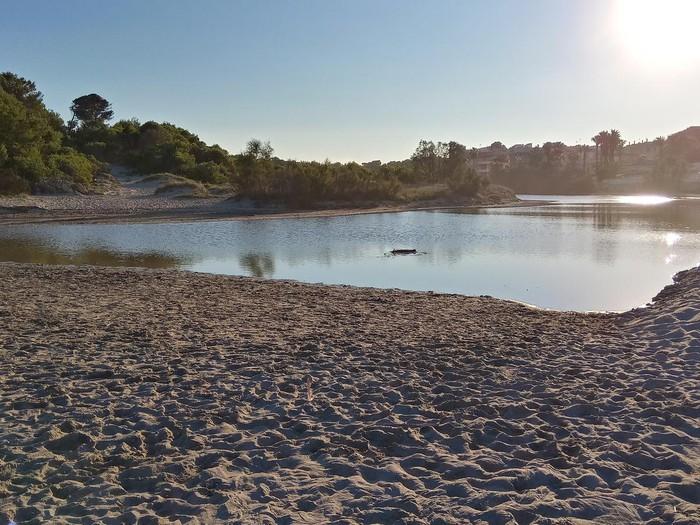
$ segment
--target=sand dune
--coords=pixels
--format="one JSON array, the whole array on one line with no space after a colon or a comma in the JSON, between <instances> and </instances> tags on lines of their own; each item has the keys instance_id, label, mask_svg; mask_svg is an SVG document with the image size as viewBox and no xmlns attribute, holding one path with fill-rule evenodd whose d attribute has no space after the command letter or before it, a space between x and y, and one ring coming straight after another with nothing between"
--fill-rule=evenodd
<instances>
[{"instance_id":1,"label":"sand dune","mask_svg":"<svg viewBox=\"0 0 700 525\"><path fill-rule=\"evenodd\" d=\"M652 306L619 315L548 312L497 299L274 282L177 272L0 264L0 522L35 523L345 523L455 524L460 523L700 523L700 269L678 274L677 283L661 292Z\"/></svg>"}]
</instances>

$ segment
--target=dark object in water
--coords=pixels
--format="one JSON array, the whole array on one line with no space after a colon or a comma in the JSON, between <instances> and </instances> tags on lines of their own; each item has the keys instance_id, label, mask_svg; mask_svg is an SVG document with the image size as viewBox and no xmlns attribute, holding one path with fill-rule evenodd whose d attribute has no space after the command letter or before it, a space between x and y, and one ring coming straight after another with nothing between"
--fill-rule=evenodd
<instances>
[{"instance_id":1,"label":"dark object in water","mask_svg":"<svg viewBox=\"0 0 700 525\"><path fill-rule=\"evenodd\" d=\"M394 249L389 252L393 255L399 255L416 254L418 250L414 249Z\"/></svg>"}]
</instances>

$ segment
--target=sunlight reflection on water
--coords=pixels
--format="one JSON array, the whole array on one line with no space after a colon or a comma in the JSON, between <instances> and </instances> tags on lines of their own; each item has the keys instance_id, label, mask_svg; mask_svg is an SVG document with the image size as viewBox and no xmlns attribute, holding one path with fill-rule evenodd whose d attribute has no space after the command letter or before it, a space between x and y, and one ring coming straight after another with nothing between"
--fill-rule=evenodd
<instances>
[{"instance_id":1,"label":"sunlight reflection on water","mask_svg":"<svg viewBox=\"0 0 700 525\"><path fill-rule=\"evenodd\" d=\"M700 264L700 200L655 196L548 196L522 196L529 200L547 200L554 204L480 209L462 209L439 212L407 212L327 218L129 224L35 224L8 226L0 229L0 261L111 266L141 266L316 282L494 296L549 308L584 310L622 310L645 303L670 281L673 273ZM418 257L385 257L386 253L398 247L414 248L425 255Z\"/></svg>"},{"instance_id":2,"label":"sunlight reflection on water","mask_svg":"<svg viewBox=\"0 0 700 525\"><path fill-rule=\"evenodd\" d=\"M608 204L623 204L649 206L664 204L678 200L676 198L660 195L563 195L559 196L555 195L536 195L518 194L517 197L525 201L544 201L555 204L562 205L580 204L585 205ZM692 200L694 197L684 197L683 200Z\"/></svg>"},{"instance_id":3,"label":"sunlight reflection on water","mask_svg":"<svg viewBox=\"0 0 700 525\"><path fill-rule=\"evenodd\" d=\"M677 233L673 232L668 232L664 234L664 241L666 245L670 247L674 245L681 239L681 235Z\"/></svg>"},{"instance_id":4,"label":"sunlight reflection on water","mask_svg":"<svg viewBox=\"0 0 700 525\"><path fill-rule=\"evenodd\" d=\"M624 204L649 205L655 205L667 203L673 201L674 199L669 197L657 195L634 195L630 196L622 196L616 197L616 202Z\"/></svg>"}]
</instances>

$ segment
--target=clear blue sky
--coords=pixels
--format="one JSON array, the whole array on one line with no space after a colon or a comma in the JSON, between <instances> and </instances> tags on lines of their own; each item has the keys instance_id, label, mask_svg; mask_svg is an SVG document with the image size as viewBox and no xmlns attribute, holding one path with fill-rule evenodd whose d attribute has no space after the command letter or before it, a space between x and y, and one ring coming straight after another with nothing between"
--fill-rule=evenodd
<instances>
[{"instance_id":1,"label":"clear blue sky","mask_svg":"<svg viewBox=\"0 0 700 525\"><path fill-rule=\"evenodd\" d=\"M501 142L585 141L602 128L618 127L626 139L655 138L700 122L700 56L691 55L681 68L647 63L621 42L614 15L614 0L504 0L500 1L334 0L262 1L207 0L31 1L5 0L0 19L0 70L9 70L36 81L49 107L67 116L71 99L95 91L111 101L117 118L169 121L195 132L203 139L238 153L251 136L269 140L282 158L348 160L399 159L408 157L419 139L456 140L470 146Z\"/></svg>"}]
</instances>

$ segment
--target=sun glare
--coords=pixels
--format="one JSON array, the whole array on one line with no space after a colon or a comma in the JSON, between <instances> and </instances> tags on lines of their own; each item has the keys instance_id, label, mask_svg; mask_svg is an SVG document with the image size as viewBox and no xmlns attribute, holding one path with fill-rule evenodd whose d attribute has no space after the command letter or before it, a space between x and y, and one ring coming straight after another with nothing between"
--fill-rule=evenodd
<instances>
[{"instance_id":1,"label":"sun glare","mask_svg":"<svg viewBox=\"0 0 700 525\"><path fill-rule=\"evenodd\" d=\"M627 54L632 61L654 70L666 69L681 70L700 65L700 32L697 27L700 16L700 0L617 0L613 20L614 30Z\"/></svg>"},{"instance_id":2,"label":"sun glare","mask_svg":"<svg viewBox=\"0 0 700 525\"><path fill-rule=\"evenodd\" d=\"M664 204L670 202L675 199L667 197L656 195L630 195L626 196L622 196L616 197L616 202L623 204L648 205L653 205Z\"/></svg>"}]
</instances>

